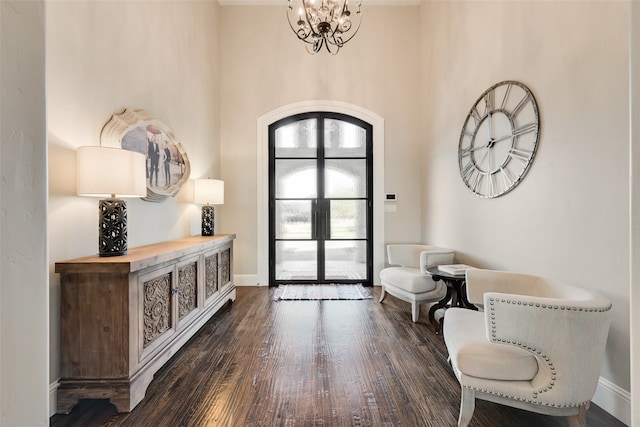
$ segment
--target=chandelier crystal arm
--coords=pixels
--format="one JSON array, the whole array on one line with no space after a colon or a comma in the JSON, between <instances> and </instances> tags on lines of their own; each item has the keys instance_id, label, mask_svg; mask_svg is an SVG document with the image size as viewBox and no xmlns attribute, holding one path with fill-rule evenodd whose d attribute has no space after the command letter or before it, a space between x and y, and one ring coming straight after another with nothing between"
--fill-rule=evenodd
<instances>
[{"instance_id":1,"label":"chandelier crystal arm","mask_svg":"<svg viewBox=\"0 0 640 427\"><path fill-rule=\"evenodd\" d=\"M291 4L291 0L289 0L287 15L287 19L291 29L297 36L301 40L307 42L305 38L308 38L310 34L310 29L307 33L304 28L301 24L301 19L297 20L298 29L294 28L294 26L291 21L291 16L294 12L293 13L293 8Z\"/></svg>"}]
</instances>

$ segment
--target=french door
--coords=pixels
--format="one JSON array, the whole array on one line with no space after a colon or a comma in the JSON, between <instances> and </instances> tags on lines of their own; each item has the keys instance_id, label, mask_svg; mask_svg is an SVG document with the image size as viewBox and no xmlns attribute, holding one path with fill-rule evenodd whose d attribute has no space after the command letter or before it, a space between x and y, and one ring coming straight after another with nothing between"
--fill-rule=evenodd
<instances>
[{"instance_id":1,"label":"french door","mask_svg":"<svg viewBox=\"0 0 640 427\"><path fill-rule=\"evenodd\" d=\"M269 126L269 266L270 286L285 283L360 283L371 285L373 249L372 168L372 125L353 117L336 113L318 112L290 116Z\"/></svg>"}]
</instances>

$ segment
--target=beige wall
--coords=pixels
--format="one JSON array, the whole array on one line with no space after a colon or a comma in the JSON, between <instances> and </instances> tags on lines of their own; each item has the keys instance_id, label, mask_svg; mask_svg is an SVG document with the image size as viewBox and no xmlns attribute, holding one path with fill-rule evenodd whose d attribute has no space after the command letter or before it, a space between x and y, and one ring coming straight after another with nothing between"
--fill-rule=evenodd
<instances>
[{"instance_id":1,"label":"beige wall","mask_svg":"<svg viewBox=\"0 0 640 427\"><path fill-rule=\"evenodd\" d=\"M48 416L48 313L49 296L47 286L47 231L46 227L47 203L45 88L45 47L44 6L42 1L18 2L2 1L0 5L0 94L0 276L0 426L44 426Z\"/></svg>"},{"instance_id":2,"label":"beige wall","mask_svg":"<svg viewBox=\"0 0 640 427\"><path fill-rule=\"evenodd\" d=\"M47 96L49 155L49 209L51 316L51 341L50 362L52 383L59 377L59 276L53 273L53 266L56 261L97 253L97 199L76 196L75 153L78 146L99 144L100 130L113 114L121 113L124 108L146 110L168 126L182 144L190 159L192 178L219 177L219 133L218 41L217 24L219 9L215 1L163 2L116 1L55 1L46 3L47 45ZM129 247L172 239L200 232L199 208L190 202L190 186L186 185L178 195L156 204L132 198L127 202Z\"/></svg>"},{"instance_id":3,"label":"beige wall","mask_svg":"<svg viewBox=\"0 0 640 427\"><path fill-rule=\"evenodd\" d=\"M422 186L420 156L415 155L425 147L418 133L421 119L419 115L419 84L420 80L418 48L419 6L389 7L367 7L359 33L335 57L327 54L309 55L287 25L284 7L221 7L221 14L221 66L222 109L221 130L221 167L226 186L225 204L222 208L222 229L238 234L235 245L236 274L257 274L257 172L256 119L284 105L311 100L325 100L338 101L361 107L383 117L385 121L385 191L398 193L397 213L385 215L386 237L396 241L420 241L420 196Z\"/></svg>"},{"instance_id":4,"label":"beige wall","mask_svg":"<svg viewBox=\"0 0 640 427\"><path fill-rule=\"evenodd\" d=\"M613 317L602 374L603 378L625 391L630 390L629 327L629 95L628 70L629 4L624 2L509 2L434 2L425 2L422 9L423 29L424 125L421 129L430 148L424 162L424 238L431 243L456 249L458 260L482 267L534 273L554 277L604 293L613 303ZM500 198L489 200L477 198L462 184L457 163L457 144L463 122L470 108L480 94L495 82L514 79L526 83L536 96L540 109L542 128L539 150L532 167L523 181L515 190Z\"/></svg>"}]
</instances>

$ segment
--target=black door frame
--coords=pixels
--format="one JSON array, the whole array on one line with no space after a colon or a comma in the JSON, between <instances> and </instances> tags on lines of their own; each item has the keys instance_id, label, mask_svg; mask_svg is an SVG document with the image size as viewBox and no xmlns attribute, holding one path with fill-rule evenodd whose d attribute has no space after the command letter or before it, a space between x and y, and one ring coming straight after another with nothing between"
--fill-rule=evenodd
<instances>
[{"instance_id":1,"label":"black door frame","mask_svg":"<svg viewBox=\"0 0 640 427\"><path fill-rule=\"evenodd\" d=\"M353 124L364 129L366 136L366 191L367 209L366 218L367 224L366 239L366 279L360 279L340 280L341 283L361 283L366 286L373 286L373 252L374 248L373 235L374 224L373 215L373 125L356 117L341 113L326 111L316 111L297 114L283 118L270 124L268 128L268 153L269 157L268 168L268 192L269 208L268 212L269 244L269 286L276 286L282 283L309 283L314 284L335 282L335 280L324 280L319 277L317 280L275 280L275 264L276 228L274 211L275 207L275 133L278 128L302 120L313 118L318 119L317 130L317 143L318 177L317 181L318 189L318 196L317 201L321 209L327 209L328 200L324 198L324 180L320 179L324 170L324 119L335 119ZM325 221L318 221L317 229L313 223L311 227L318 230L315 239L318 244L318 265L324 270L324 248L322 243L330 239L325 239L326 233ZM312 215L312 222L316 220Z\"/></svg>"}]
</instances>

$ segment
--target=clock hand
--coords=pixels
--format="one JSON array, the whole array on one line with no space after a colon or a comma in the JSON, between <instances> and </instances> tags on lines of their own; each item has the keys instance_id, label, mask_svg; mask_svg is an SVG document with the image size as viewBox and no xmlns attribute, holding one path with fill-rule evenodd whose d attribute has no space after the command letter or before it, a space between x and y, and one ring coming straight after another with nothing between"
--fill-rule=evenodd
<instances>
[{"instance_id":1,"label":"clock hand","mask_svg":"<svg viewBox=\"0 0 640 427\"><path fill-rule=\"evenodd\" d=\"M484 160L491 151L489 148L489 145L483 148L488 148L487 149L484 153L480 159L476 164L481 165L484 161Z\"/></svg>"},{"instance_id":2,"label":"clock hand","mask_svg":"<svg viewBox=\"0 0 640 427\"><path fill-rule=\"evenodd\" d=\"M488 165L487 172L491 172L493 168L492 167L492 156L491 154L493 150L487 150L488 156Z\"/></svg>"},{"instance_id":3,"label":"clock hand","mask_svg":"<svg viewBox=\"0 0 640 427\"><path fill-rule=\"evenodd\" d=\"M485 146L478 146L471 148L467 151L473 152L473 151L486 149L489 147Z\"/></svg>"},{"instance_id":4,"label":"clock hand","mask_svg":"<svg viewBox=\"0 0 640 427\"><path fill-rule=\"evenodd\" d=\"M536 123L530 123L525 125L524 125L519 128L515 129L512 130L512 134L506 135L493 141L493 143L499 142L508 139L518 137L523 134L534 132L537 132L537 128Z\"/></svg>"},{"instance_id":5,"label":"clock hand","mask_svg":"<svg viewBox=\"0 0 640 427\"><path fill-rule=\"evenodd\" d=\"M472 147L463 149L459 149L459 154L461 157L470 156L477 150L483 150L489 148L486 146L476 146Z\"/></svg>"},{"instance_id":6,"label":"clock hand","mask_svg":"<svg viewBox=\"0 0 640 427\"><path fill-rule=\"evenodd\" d=\"M514 137L514 135L506 135L504 136L494 140L493 141L494 144L501 141L509 139Z\"/></svg>"}]
</instances>

